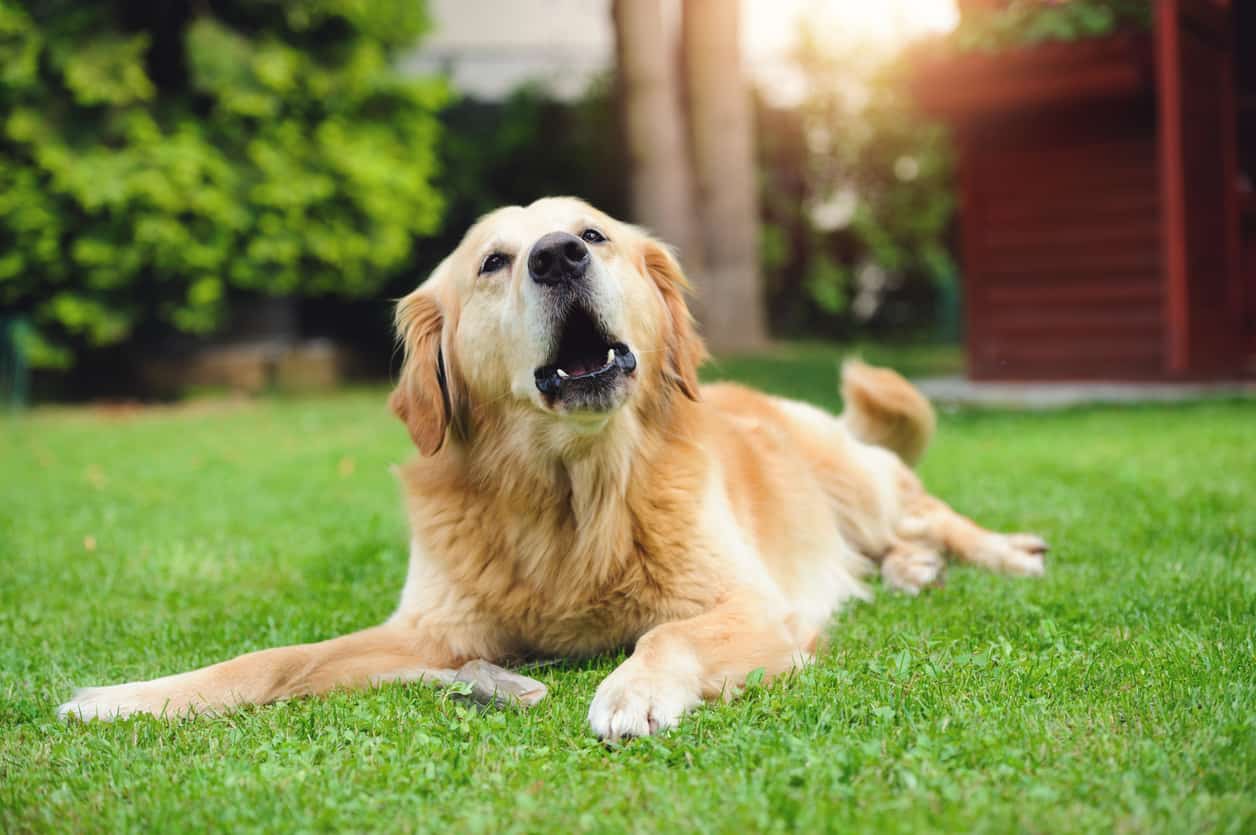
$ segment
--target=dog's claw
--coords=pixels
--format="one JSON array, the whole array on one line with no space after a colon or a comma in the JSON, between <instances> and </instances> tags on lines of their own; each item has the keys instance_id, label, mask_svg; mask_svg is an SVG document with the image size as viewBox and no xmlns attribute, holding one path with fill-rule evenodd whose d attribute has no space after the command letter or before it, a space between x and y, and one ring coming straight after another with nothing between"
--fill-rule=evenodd
<instances>
[{"instance_id":1,"label":"dog's claw","mask_svg":"<svg viewBox=\"0 0 1256 835\"><path fill-rule=\"evenodd\" d=\"M1041 555L1046 555L1050 549L1048 543L1042 538L1034 534L1020 533L1009 535L1008 539L1012 545L1022 550L1032 554Z\"/></svg>"}]
</instances>

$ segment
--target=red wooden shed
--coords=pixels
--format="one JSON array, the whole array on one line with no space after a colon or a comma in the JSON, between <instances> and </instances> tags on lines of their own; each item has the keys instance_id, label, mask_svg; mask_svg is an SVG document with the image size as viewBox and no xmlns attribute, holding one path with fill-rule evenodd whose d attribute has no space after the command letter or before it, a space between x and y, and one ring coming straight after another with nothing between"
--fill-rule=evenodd
<instances>
[{"instance_id":1,"label":"red wooden shed","mask_svg":"<svg viewBox=\"0 0 1256 835\"><path fill-rule=\"evenodd\" d=\"M1256 204L1250 187L1256 171L1255 3L1223 0L1150 0L1155 5L1153 30L983 54L922 53L917 76L917 95L925 109L952 124L958 148L963 266L969 372L974 379L1024 380L1083 379L1148 380L1228 378L1256 372ZM963 7L998 5L999 0L971 0Z\"/></svg>"}]
</instances>

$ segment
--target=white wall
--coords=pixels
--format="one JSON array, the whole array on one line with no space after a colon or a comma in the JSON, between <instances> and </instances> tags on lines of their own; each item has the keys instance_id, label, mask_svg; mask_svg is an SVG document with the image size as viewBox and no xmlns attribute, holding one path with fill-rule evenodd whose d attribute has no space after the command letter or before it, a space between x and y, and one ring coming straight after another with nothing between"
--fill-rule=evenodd
<instances>
[{"instance_id":1,"label":"white wall","mask_svg":"<svg viewBox=\"0 0 1256 835\"><path fill-rule=\"evenodd\" d=\"M609 0L427 0L436 28L417 49L402 58L402 67L415 73L446 72L460 91L479 98L498 100L526 81L540 81L562 98L578 97L593 78L613 67L615 47ZM772 97L788 100L799 95L797 75L786 60L802 20L807 20L835 41L851 40L897 42L910 34L949 28L956 18L954 0L726 0L743 6L743 57L752 78ZM668 21L674 31L679 21L679 0L663 0Z\"/></svg>"},{"instance_id":2,"label":"white wall","mask_svg":"<svg viewBox=\"0 0 1256 835\"><path fill-rule=\"evenodd\" d=\"M594 76L611 68L614 62L614 34L610 14L610 0L429 0L429 10L436 28L414 52L402 59L403 68L416 72L443 71L450 75L456 88L468 95L490 99L500 99L526 81L541 81L559 97L579 97Z\"/></svg>"}]
</instances>

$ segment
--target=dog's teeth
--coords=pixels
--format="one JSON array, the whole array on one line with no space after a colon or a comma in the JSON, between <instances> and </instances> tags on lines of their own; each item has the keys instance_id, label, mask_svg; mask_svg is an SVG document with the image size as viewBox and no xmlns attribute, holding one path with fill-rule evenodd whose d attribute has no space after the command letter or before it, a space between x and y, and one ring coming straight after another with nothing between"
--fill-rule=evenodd
<instances>
[{"instance_id":1,"label":"dog's teeth","mask_svg":"<svg viewBox=\"0 0 1256 835\"><path fill-rule=\"evenodd\" d=\"M560 368L556 371L558 377L561 379L567 379L570 375L564 370Z\"/></svg>"},{"instance_id":2,"label":"dog's teeth","mask_svg":"<svg viewBox=\"0 0 1256 835\"><path fill-rule=\"evenodd\" d=\"M608 350L606 361L608 365L613 363L615 358L615 353L613 348Z\"/></svg>"}]
</instances>

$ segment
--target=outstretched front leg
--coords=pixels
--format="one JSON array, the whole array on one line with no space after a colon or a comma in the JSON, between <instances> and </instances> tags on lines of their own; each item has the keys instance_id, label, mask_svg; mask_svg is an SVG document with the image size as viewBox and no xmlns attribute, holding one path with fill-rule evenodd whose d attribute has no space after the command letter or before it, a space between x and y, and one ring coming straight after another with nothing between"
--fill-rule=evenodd
<instances>
[{"instance_id":1,"label":"outstretched front leg","mask_svg":"<svg viewBox=\"0 0 1256 835\"><path fill-rule=\"evenodd\" d=\"M365 687L389 681L414 680L461 663L445 641L424 629L388 624L322 642L263 650L190 672L126 684L82 689L58 709L61 718L110 719L143 713L174 718L200 714L217 714L245 704L263 704L287 698L318 694L337 688Z\"/></svg>"},{"instance_id":2,"label":"outstretched front leg","mask_svg":"<svg viewBox=\"0 0 1256 835\"><path fill-rule=\"evenodd\" d=\"M819 630L805 626L778 604L751 590L741 590L726 596L722 602L701 615L656 626L637 640L633 654L600 684L589 710L589 723L600 738L609 740L653 734L676 725L682 716L705 700L728 698L739 692L750 672L761 668L768 678L806 662L815 648Z\"/></svg>"}]
</instances>

